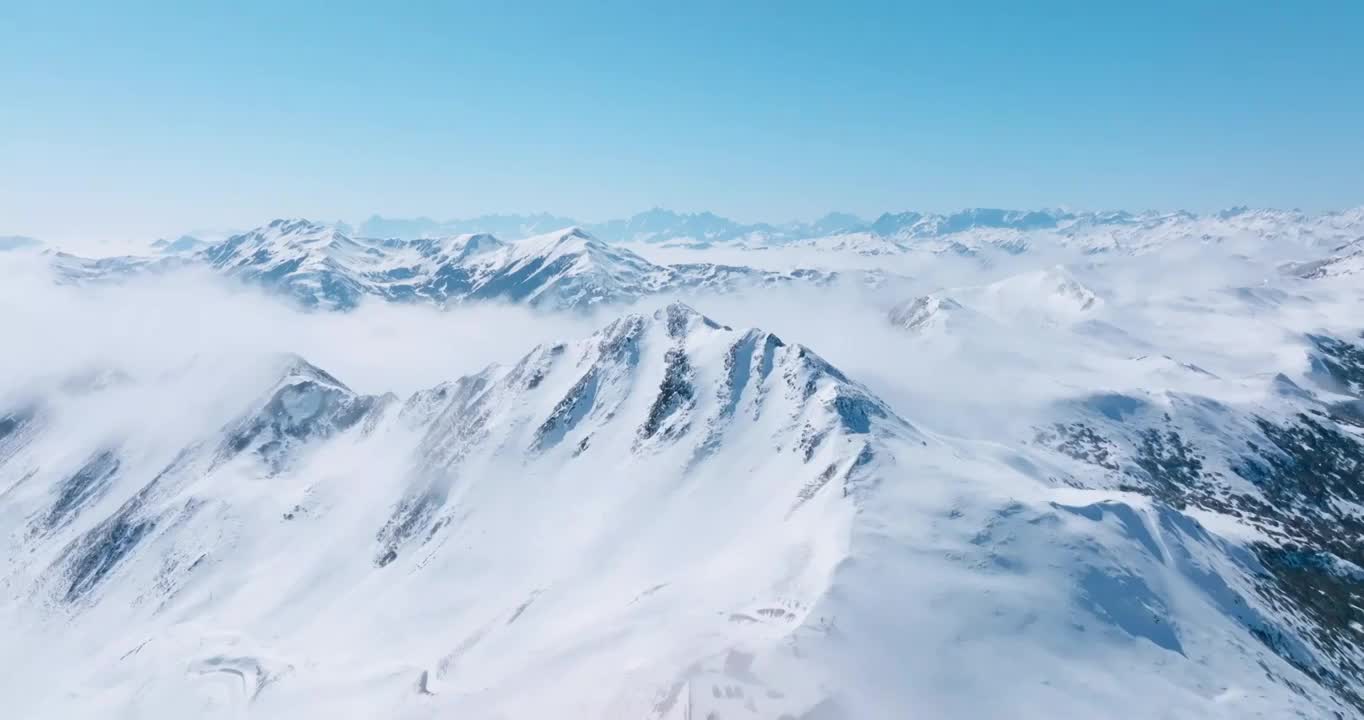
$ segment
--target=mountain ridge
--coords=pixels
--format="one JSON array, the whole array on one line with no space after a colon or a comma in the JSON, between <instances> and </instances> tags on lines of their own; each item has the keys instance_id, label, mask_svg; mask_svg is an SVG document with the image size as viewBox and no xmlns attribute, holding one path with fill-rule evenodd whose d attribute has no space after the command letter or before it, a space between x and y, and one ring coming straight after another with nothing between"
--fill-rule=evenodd
<instances>
[{"instance_id":1,"label":"mountain ridge","mask_svg":"<svg viewBox=\"0 0 1364 720\"><path fill-rule=\"evenodd\" d=\"M606 243L578 227L568 227L508 243L484 232L441 238L371 240L349 236L340 227L298 219L277 219L266 225L207 245L153 255L88 259L56 251L48 255L59 280L69 283L99 283L197 266L227 277L278 292L309 308L349 310L366 298L444 305L478 301L508 301L554 310L584 310L607 304L624 304L659 293L686 291L725 292L760 285L834 282L838 273L799 269L783 272L708 263L657 264L620 245Z\"/></svg>"},{"instance_id":2,"label":"mountain ridge","mask_svg":"<svg viewBox=\"0 0 1364 720\"><path fill-rule=\"evenodd\" d=\"M652 311L623 314L584 338L538 345L517 359L408 395L362 395L297 355L270 357L213 417L154 451L133 417L155 428L192 412L184 406L127 402L164 383L127 378L12 407L0 416L0 518L14 561L0 575L0 613L27 620L6 653L33 652L5 682L20 685L76 640L46 637L42 629L58 622L108 650L67 659L70 682L97 689L137 667L137 695L20 696L92 712L206 692L273 717L316 706L320 693L417 712L432 707L523 714L547 707L523 691L525 677L540 677L551 704L576 697L584 714L669 718L680 712L747 712L773 718L815 711L838 717L880 717L943 682L995 682L1011 704L1049 676L1048 708L1081 716L1120 698L1139 707L1211 711L1219 702L1206 683L1243 687L1268 711L1364 712L1349 596L1360 559L1347 537L1359 528L1348 504L1364 500L1348 481L1364 461L1349 410L1364 382L1364 348L1347 339L1307 338L1308 373L1256 407L1235 407L1192 394L1091 393L1063 401L1030 442L1006 447L939 435L914 423L812 350L760 329L734 329L677 302ZM996 694L956 693L944 698L953 713L994 712ZM222 384L212 363L190 373L172 395ZM986 661L1002 646L1029 660L1003 676ZM382 648L402 663L338 650L344 647ZM93 417L118 433L67 432ZM244 678L222 697L217 672ZM113 414L83 412L109 395ZM574 246L584 239L566 233L545 242ZM1244 522L1237 535L1207 529ZM85 438L59 455L49 448Z\"/></svg>"}]
</instances>

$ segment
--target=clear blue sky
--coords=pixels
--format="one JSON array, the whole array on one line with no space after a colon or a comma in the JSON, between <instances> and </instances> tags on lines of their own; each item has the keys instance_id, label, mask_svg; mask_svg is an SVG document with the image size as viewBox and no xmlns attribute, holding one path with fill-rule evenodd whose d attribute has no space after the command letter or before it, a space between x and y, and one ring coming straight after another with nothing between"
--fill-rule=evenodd
<instances>
[{"instance_id":1,"label":"clear blue sky","mask_svg":"<svg viewBox=\"0 0 1364 720\"><path fill-rule=\"evenodd\" d=\"M541 209L592 221L657 206L717 212L745 220L811 218L833 208L867 214L903 209L947 210L966 206L1209 209L1237 204L1320 209L1364 204L1364 2L1029 2L553 2L81 2L6 0L0 3L0 230L60 238L85 233L156 234L194 227L247 226L281 215L354 219L370 214L452 216Z\"/></svg>"}]
</instances>

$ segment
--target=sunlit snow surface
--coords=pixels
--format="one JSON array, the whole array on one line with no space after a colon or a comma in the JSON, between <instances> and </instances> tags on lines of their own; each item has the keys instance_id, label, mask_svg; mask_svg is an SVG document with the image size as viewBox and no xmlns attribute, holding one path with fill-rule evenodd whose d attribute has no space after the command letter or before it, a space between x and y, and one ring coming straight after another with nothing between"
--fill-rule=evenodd
<instances>
[{"instance_id":1,"label":"sunlit snow surface","mask_svg":"<svg viewBox=\"0 0 1364 720\"><path fill-rule=\"evenodd\" d=\"M358 240L327 226L286 220L207 246L101 261L33 251L5 254L0 401L0 686L8 717L540 718L1361 717L1363 548L1364 293L1353 254L1364 231L1358 212L1319 217L1249 211L1219 217L1151 216L1140 222L1067 228L931 230L909 217L898 231L777 242L609 244L575 228L507 242L485 235L409 241Z\"/></svg>"}]
</instances>

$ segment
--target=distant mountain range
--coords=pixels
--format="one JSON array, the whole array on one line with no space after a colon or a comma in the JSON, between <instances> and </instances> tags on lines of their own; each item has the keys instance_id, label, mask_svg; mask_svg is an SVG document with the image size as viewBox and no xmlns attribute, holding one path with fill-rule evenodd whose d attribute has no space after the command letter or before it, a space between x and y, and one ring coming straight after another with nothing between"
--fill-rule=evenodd
<instances>
[{"instance_id":1,"label":"distant mountain range","mask_svg":"<svg viewBox=\"0 0 1364 720\"><path fill-rule=\"evenodd\" d=\"M444 305L475 301L505 301L549 309L586 309L605 304L619 304L666 292L697 291L727 292L749 286L800 283L828 284L838 273L814 270L773 271L711 263L656 264L621 246L603 242L579 228L569 227L508 243L486 233L411 240L355 238L336 227L300 219L280 220L215 243L203 243L189 237L158 245L158 254L91 259L58 252L50 256L59 280L74 283L102 282L196 266L289 296L306 307L348 310L365 298Z\"/></svg>"},{"instance_id":2,"label":"distant mountain range","mask_svg":"<svg viewBox=\"0 0 1364 720\"><path fill-rule=\"evenodd\" d=\"M549 213L493 215L457 220L439 221L428 218L387 218L376 215L352 227L347 225L343 228L361 237L415 239L473 233L490 233L508 241L574 225L607 242L682 242L696 245L743 242L767 243L796 241L860 233L903 240L943 237L972 231L995 230L1024 232L1053 231L1077 233L1102 228L1119 229L1188 224L1263 224L1308 223L1313 221L1359 223L1364 208L1314 215L1295 210L1284 211L1237 207L1202 216L1191 212L1124 211L1073 212L1061 209L1015 210L976 208L945 214L914 212L884 213L872 221L847 213L832 212L813 222L743 223L708 212L681 213L659 207L624 218L589 224Z\"/></svg>"},{"instance_id":3,"label":"distant mountain range","mask_svg":"<svg viewBox=\"0 0 1364 720\"><path fill-rule=\"evenodd\" d=\"M1224 246L1218 251L1278 258L1284 273L1312 278L1355 273L1364 257L1364 208L1322 215L1239 208L1201 217L1190 213L1071 213L1059 211L970 210L945 216L914 213L886 214L870 225L857 225L853 216L833 214L813 224L796 226L741 225L709 213L686 215L660 210L593 226L565 226L528 236L524 233L568 220L552 216L497 216L431 226L432 231L494 226L505 234L478 232L423 236L420 221L366 223L357 228L342 223L324 224L301 219L280 219L250 231L209 242L192 236L156 241L147 255L88 258L49 250L58 277L67 282L97 282L197 266L282 293L309 307L346 310L365 297L442 305L493 299L552 309L581 309L632 302L648 296L692 291L729 292L748 287L797 283L827 285L842 275L864 285L879 285L900 276L890 269L837 271L808 253L776 270L755 252L753 263L719 264L701 255L701 262L661 263L644 257L644 244L680 249L730 248L748 251L812 250L832 256L953 255L989 264L998 258L1036 252L1059 253L1075 258L1102 255L1137 255L1172 248ZM387 237L373 230L402 230L410 237Z\"/></svg>"}]
</instances>

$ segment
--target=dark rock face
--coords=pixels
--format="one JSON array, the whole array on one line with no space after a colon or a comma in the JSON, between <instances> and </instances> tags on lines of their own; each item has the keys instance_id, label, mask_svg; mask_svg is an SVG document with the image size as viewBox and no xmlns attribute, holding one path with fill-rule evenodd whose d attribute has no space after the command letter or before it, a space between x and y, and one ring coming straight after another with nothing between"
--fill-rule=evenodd
<instances>
[{"instance_id":1,"label":"dark rock face","mask_svg":"<svg viewBox=\"0 0 1364 720\"><path fill-rule=\"evenodd\" d=\"M38 423L39 410L37 404L28 404L0 415L0 462L6 461L28 443L27 437Z\"/></svg>"},{"instance_id":2,"label":"dark rock face","mask_svg":"<svg viewBox=\"0 0 1364 720\"><path fill-rule=\"evenodd\" d=\"M637 315L623 318L612 323L602 332L603 336L598 347L600 359L613 360L631 367L638 364L640 339L644 331L644 319Z\"/></svg>"},{"instance_id":3,"label":"dark rock face","mask_svg":"<svg viewBox=\"0 0 1364 720\"><path fill-rule=\"evenodd\" d=\"M833 401L834 408L844 429L852 433L865 434L871 432L871 418L886 418L886 412L877 402L866 396L844 393L839 393Z\"/></svg>"},{"instance_id":4,"label":"dark rock face","mask_svg":"<svg viewBox=\"0 0 1364 720\"><path fill-rule=\"evenodd\" d=\"M711 329L731 329L726 326L722 326L714 321L682 303L672 303L655 315L656 319L661 314L665 322L668 337L677 340L686 337L691 328L695 324Z\"/></svg>"},{"instance_id":5,"label":"dark rock face","mask_svg":"<svg viewBox=\"0 0 1364 720\"><path fill-rule=\"evenodd\" d=\"M1364 393L1364 347L1324 335L1308 335L1316 351L1309 355L1314 376L1330 389L1357 397Z\"/></svg>"},{"instance_id":6,"label":"dark rock face","mask_svg":"<svg viewBox=\"0 0 1364 720\"><path fill-rule=\"evenodd\" d=\"M51 530L66 524L81 510L102 494L119 470L120 460L113 450L104 450L91 457L82 467L58 486L58 497L43 522L43 529Z\"/></svg>"},{"instance_id":7,"label":"dark rock face","mask_svg":"<svg viewBox=\"0 0 1364 720\"><path fill-rule=\"evenodd\" d=\"M0 441L3 441L15 434L26 426L33 418L35 414L35 409L30 407L17 410L6 414L0 417Z\"/></svg>"},{"instance_id":8,"label":"dark rock face","mask_svg":"<svg viewBox=\"0 0 1364 720\"><path fill-rule=\"evenodd\" d=\"M649 438L657 434L666 420L675 414L691 408L695 404L696 390L692 383L693 371L685 352L679 348L674 348L667 351L665 358L666 367L664 378L660 385L658 393L639 432L640 438ZM685 433L685 427L673 428L669 436Z\"/></svg>"},{"instance_id":9,"label":"dark rock face","mask_svg":"<svg viewBox=\"0 0 1364 720\"><path fill-rule=\"evenodd\" d=\"M106 519L70 543L64 550L54 566L54 571L68 582L61 598L68 603L76 603L87 597L159 527L165 519L193 513L198 506L194 500L187 501L174 509L157 509L153 502L167 485L172 485L190 469L198 447L192 446L183 450L161 471ZM97 455L86 467L94 465L96 469L107 469L113 460L102 459L102 455Z\"/></svg>"},{"instance_id":10,"label":"dark rock face","mask_svg":"<svg viewBox=\"0 0 1364 720\"><path fill-rule=\"evenodd\" d=\"M87 594L155 528L155 522L151 520L135 520L131 514L121 512L103 523L80 541L69 572L70 583L64 595L65 602L76 602Z\"/></svg>"},{"instance_id":11,"label":"dark rock face","mask_svg":"<svg viewBox=\"0 0 1364 720\"><path fill-rule=\"evenodd\" d=\"M535 451L541 451L556 445L596 408L600 389L604 383L621 382L628 394L632 376L638 366L641 350L640 344L645 331L644 319L637 315L630 315L613 322L600 332L589 367L559 402L536 430L531 447ZM553 352L557 355L562 349Z\"/></svg>"},{"instance_id":12,"label":"dark rock face","mask_svg":"<svg viewBox=\"0 0 1364 720\"><path fill-rule=\"evenodd\" d=\"M594 367L580 378L557 404L543 423L537 428L532 444L532 449L540 451L555 445L587 415L595 401L600 375L599 370Z\"/></svg>"},{"instance_id":13,"label":"dark rock face","mask_svg":"<svg viewBox=\"0 0 1364 720\"><path fill-rule=\"evenodd\" d=\"M1203 457L1174 430L1161 431L1155 428L1147 428L1140 432L1134 469L1129 471L1132 476L1145 481L1146 485L1127 485L1123 487L1138 489L1160 497L1176 507L1183 507L1186 503L1187 488L1197 488L1203 477Z\"/></svg>"},{"instance_id":14,"label":"dark rock face","mask_svg":"<svg viewBox=\"0 0 1364 720\"><path fill-rule=\"evenodd\" d=\"M448 264L442 266L433 274L430 284L430 297L443 301L449 298L463 296L469 293L473 286L472 276L468 269L460 266ZM420 295L415 290L412 295Z\"/></svg>"},{"instance_id":15,"label":"dark rock face","mask_svg":"<svg viewBox=\"0 0 1364 720\"><path fill-rule=\"evenodd\" d=\"M1116 472L1119 468L1115 456L1116 446L1083 423L1055 423L1049 428L1039 429L1034 439L1035 443L1055 450L1072 459L1097 466L1107 471Z\"/></svg>"},{"instance_id":16,"label":"dark rock face","mask_svg":"<svg viewBox=\"0 0 1364 720\"><path fill-rule=\"evenodd\" d=\"M290 443L317 438L324 438L351 428L379 405L380 398L369 396L356 396L341 386L310 380L305 380L281 387L269 400L262 411L244 420L229 432L220 454L224 460L253 446L256 453L277 471L284 463Z\"/></svg>"},{"instance_id":17,"label":"dark rock face","mask_svg":"<svg viewBox=\"0 0 1364 720\"><path fill-rule=\"evenodd\" d=\"M376 567L384 567L396 560L402 547L426 529L428 539L439 527L439 523L433 522L437 513L444 502L444 497L436 493L427 491L407 498L399 504L392 516L376 535L378 546L374 560Z\"/></svg>"},{"instance_id":18,"label":"dark rock face","mask_svg":"<svg viewBox=\"0 0 1364 720\"><path fill-rule=\"evenodd\" d=\"M745 389L748 385L752 376L753 356L756 349L758 331L750 331L730 347L725 356L724 363L725 381L719 390L718 402L720 407L720 418L725 421L733 415L741 400ZM765 380L765 376L759 375L758 382Z\"/></svg>"}]
</instances>

